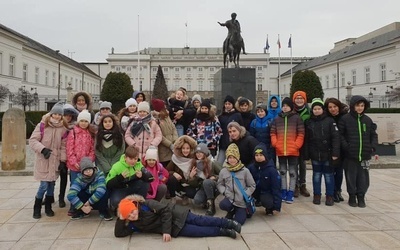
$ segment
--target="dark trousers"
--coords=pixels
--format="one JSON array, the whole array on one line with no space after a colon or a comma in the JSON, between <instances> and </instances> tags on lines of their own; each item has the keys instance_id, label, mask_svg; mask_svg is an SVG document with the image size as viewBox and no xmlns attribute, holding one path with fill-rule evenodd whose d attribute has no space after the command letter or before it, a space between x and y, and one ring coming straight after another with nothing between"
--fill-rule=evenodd
<instances>
[{"instance_id":1,"label":"dark trousers","mask_svg":"<svg viewBox=\"0 0 400 250\"><path fill-rule=\"evenodd\" d=\"M59 196L59 200L63 200L65 197L66 188L67 184L68 170L65 166L65 169L61 170L60 173L60 185Z\"/></svg>"},{"instance_id":2,"label":"dark trousers","mask_svg":"<svg viewBox=\"0 0 400 250\"><path fill-rule=\"evenodd\" d=\"M256 200L261 202L261 205L269 210L272 210L273 208L273 197L272 193L263 193L261 194L259 189L256 188L256 189L252 195Z\"/></svg>"},{"instance_id":3,"label":"dark trousers","mask_svg":"<svg viewBox=\"0 0 400 250\"><path fill-rule=\"evenodd\" d=\"M300 152L300 156L298 158L298 179L297 184L298 186L305 185L306 183L306 164L304 158Z\"/></svg>"},{"instance_id":4,"label":"dark trousers","mask_svg":"<svg viewBox=\"0 0 400 250\"><path fill-rule=\"evenodd\" d=\"M207 216L196 215L190 212L189 212L185 222L184 226L181 230L178 235L180 236L195 237L201 237L220 236L220 228L225 228L227 224L227 219L223 218Z\"/></svg>"},{"instance_id":5,"label":"dark trousers","mask_svg":"<svg viewBox=\"0 0 400 250\"><path fill-rule=\"evenodd\" d=\"M345 175L346 181L347 191L349 195L365 195L368 189L369 185L369 169L365 169L365 168L361 166L361 162L351 159L345 159L344 163L345 165Z\"/></svg>"},{"instance_id":6,"label":"dark trousers","mask_svg":"<svg viewBox=\"0 0 400 250\"><path fill-rule=\"evenodd\" d=\"M129 195L136 194L138 194L144 197L146 197L149 187L150 184L141 180L137 180L129 186L130 187L119 189L114 189L111 191L110 198L110 203L112 207L113 208L117 208L118 205L120 201L124 198Z\"/></svg>"},{"instance_id":7,"label":"dark trousers","mask_svg":"<svg viewBox=\"0 0 400 250\"><path fill-rule=\"evenodd\" d=\"M245 222L247 218L247 215L246 208L238 207L234 205L233 204L229 199L225 198L219 203L219 205L220 209L229 212L234 212L234 216L233 219L243 225Z\"/></svg>"},{"instance_id":8,"label":"dark trousers","mask_svg":"<svg viewBox=\"0 0 400 250\"><path fill-rule=\"evenodd\" d=\"M171 175L170 176L167 182L167 187L171 198L176 196L176 192L185 192L185 196L189 198L193 199L196 194L197 191L196 188L190 187L191 186L183 187L181 182L176 179L175 176Z\"/></svg>"},{"instance_id":9,"label":"dark trousers","mask_svg":"<svg viewBox=\"0 0 400 250\"><path fill-rule=\"evenodd\" d=\"M102 213L107 211L108 203L108 196L107 191L100 200L94 204L91 204L93 210L98 210L102 215ZM87 194L85 190L81 190L78 194L78 196L81 201L81 202L86 203L92 195L93 194Z\"/></svg>"},{"instance_id":10,"label":"dark trousers","mask_svg":"<svg viewBox=\"0 0 400 250\"><path fill-rule=\"evenodd\" d=\"M343 166L343 162L342 161L339 165L335 166L334 171L334 178L335 182L334 191L337 192L341 192L342 190L343 175L344 170Z\"/></svg>"}]
</instances>

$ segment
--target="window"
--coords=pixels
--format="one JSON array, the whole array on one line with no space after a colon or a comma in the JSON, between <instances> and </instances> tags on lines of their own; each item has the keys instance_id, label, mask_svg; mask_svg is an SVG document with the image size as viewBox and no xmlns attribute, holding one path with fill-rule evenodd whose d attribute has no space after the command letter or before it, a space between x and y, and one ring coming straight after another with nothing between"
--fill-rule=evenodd
<instances>
[{"instance_id":1,"label":"window","mask_svg":"<svg viewBox=\"0 0 400 250\"><path fill-rule=\"evenodd\" d=\"M198 81L198 91L203 91L203 81Z\"/></svg>"},{"instance_id":2,"label":"window","mask_svg":"<svg viewBox=\"0 0 400 250\"><path fill-rule=\"evenodd\" d=\"M157 67L153 67L152 70L153 72L157 72Z\"/></svg>"},{"instance_id":3,"label":"window","mask_svg":"<svg viewBox=\"0 0 400 250\"><path fill-rule=\"evenodd\" d=\"M187 72L191 72L191 67L187 67L186 70Z\"/></svg>"},{"instance_id":4,"label":"window","mask_svg":"<svg viewBox=\"0 0 400 250\"><path fill-rule=\"evenodd\" d=\"M10 56L9 61L9 76L15 76L15 56Z\"/></svg>"},{"instance_id":5,"label":"window","mask_svg":"<svg viewBox=\"0 0 400 250\"><path fill-rule=\"evenodd\" d=\"M23 64L23 81L27 81L28 77L28 65L27 64Z\"/></svg>"},{"instance_id":6,"label":"window","mask_svg":"<svg viewBox=\"0 0 400 250\"><path fill-rule=\"evenodd\" d=\"M356 70L352 70L352 84L355 85L356 85L357 81L356 74Z\"/></svg>"},{"instance_id":7,"label":"window","mask_svg":"<svg viewBox=\"0 0 400 250\"><path fill-rule=\"evenodd\" d=\"M132 67L130 66L128 66L127 69L127 71L132 71Z\"/></svg>"},{"instance_id":8,"label":"window","mask_svg":"<svg viewBox=\"0 0 400 250\"><path fill-rule=\"evenodd\" d=\"M139 81L139 90L142 91L143 90L142 87L143 89L142 81Z\"/></svg>"},{"instance_id":9,"label":"window","mask_svg":"<svg viewBox=\"0 0 400 250\"><path fill-rule=\"evenodd\" d=\"M180 86L180 81L175 80L177 81L174 82L174 90L177 90Z\"/></svg>"},{"instance_id":10,"label":"window","mask_svg":"<svg viewBox=\"0 0 400 250\"><path fill-rule=\"evenodd\" d=\"M49 71L47 70L45 70L45 85L48 85L49 75Z\"/></svg>"},{"instance_id":11,"label":"window","mask_svg":"<svg viewBox=\"0 0 400 250\"><path fill-rule=\"evenodd\" d=\"M187 91L191 91L192 87L191 81L187 81L187 89L186 87Z\"/></svg>"},{"instance_id":12,"label":"window","mask_svg":"<svg viewBox=\"0 0 400 250\"><path fill-rule=\"evenodd\" d=\"M341 86L345 86L345 73L343 72L341 72Z\"/></svg>"},{"instance_id":13,"label":"window","mask_svg":"<svg viewBox=\"0 0 400 250\"><path fill-rule=\"evenodd\" d=\"M262 91L262 84L257 84L257 89L258 91Z\"/></svg>"},{"instance_id":14,"label":"window","mask_svg":"<svg viewBox=\"0 0 400 250\"><path fill-rule=\"evenodd\" d=\"M63 89L64 88L67 86L68 82L68 76L65 76L65 81L63 85Z\"/></svg>"},{"instance_id":15,"label":"window","mask_svg":"<svg viewBox=\"0 0 400 250\"><path fill-rule=\"evenodd\" d=\"M2 74L2 70L3 60L3 55L4 54L0 53L0 76Z\"/></svg>"},{"instance_id":16,"label":"window","mask_svg":"<svg viewBox=\"0 0 400 250\"><path fill-rule=\"evenodd\" d=\"M38 84L39 82L39 67L35 67L35 83Z\"/></svg>"},{"instance_id":17,"label":"window","mask_svg":"<svg viewBox=\"0 0 400 250\"><path fill-rule=\"evenodd\" d=\"M337 87L337 75L335 74L331 75L333 76L333 86L334 88Z\"/></svg>"},{"instance_id":18,"label":"window","mask_svg":"<svg viewBox=\"0 0 400 250\"><path fill-rule=\"evenodd\" d=\"M210 67L210 70L208 71L213 72L215 71L215 68L214 67Z\"/></svg>"},{"instance_id":19,"label":"window","mask_svg":"<svg viewBox=\"0 0 400 250\"><path fill-rule=\"evenodd\" d=\"M263 67L261 66L257 66L257 70L260 71L264 70L263 69Z\"/></svg>"},{"instance_id":20,"label":"window","mask_svg":"<svg viewBox=\"0 0 400 250\"><path fill-rule=\"evenodd\" d=\"M56 72L53 72L52 75L52 86L55 87L56 85Z\"/></svg>"},{"instance_id":21,"label":"window","mask_svg":"<svg viewBox=\"0 0 400 250\"><path fill-rule=\"evenodd\" d=\"M365 82L366 84L370 83L370 67L365 67Z\"/></svg>"},{"instance_id":22,"label":"window","mask_svg":"<svg viewBox=\"0 0 400 250\"><path fill-rule=\"evenodd\" d=\"M168 72L169 68L164 68L163 70L164 72Z\"/></svg>"},{"instance_id":23,"label":"window","mask_svg":"<svg viewBox=\"0 0 400 250\"><path fill-rule=\"evenodd\" d=\"M326 88L329 89L329 75L327 75L326 78Z\"/></svg>"},{"instance_id":24,"label":"window","mask_svg":"<svg viewBox=\"0 0 400 250\"><path fill-rule=\"evenodd\" d=\"M200 66L198 69L199 72L202 72L203 70L202 66L201 68Z\"/></svg>"},{"instance_id":25,"label":"window","mask_svg":"<svg viewBox=\"0 0 400 250\"><path fill-rule=\"evenodd\" d=\"M210 81L210 90L213 91L214 91L214 82L212 81Z\"/></svg>"},{"instance_id":26,"label":"window","mask_svg":"<svg viewBox=\"0 0 400 250\"><path fill-rule=\"evenodd\" d=\"M386 81L386 65L387 64L383 63L381 64L380 65L380 80L382 81Z\"/></svg>"},{"instance_id":27,"label":"window","mask_svg":"<svg viewBox=\"0 0 400 250\"><path fill-rule=\"evenodd\" d=\"M116 66L116 70L118 73L121 69L120 66Z\"/></svg>"},{"instance_id":28,"label":"window","mask_svg":"<svg viewBox=\"0 0 400 250\"><path fill-rule=\"evenodd\" d=\"M179 72L180 70L180 68L176 67L175 70L175 72Z\"/></svg>"}]
</instances>

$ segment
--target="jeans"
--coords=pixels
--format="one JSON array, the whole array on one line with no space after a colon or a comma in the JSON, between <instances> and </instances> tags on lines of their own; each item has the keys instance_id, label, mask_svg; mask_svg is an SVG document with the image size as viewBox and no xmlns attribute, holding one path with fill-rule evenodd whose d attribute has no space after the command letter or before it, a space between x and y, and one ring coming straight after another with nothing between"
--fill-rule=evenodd
<instances>
[{"instance_id":1,"label":"jeans","mask_svg":"<svg viewBox=\"0 0 400 250\"><path fill-rule=\"evenodd\" d=\"M328 196L333 196L334 192L334 169L331 165L330 167L329 161L318 161L312 160L313 174L313 191L314 195L321 195L321 185L322 175L323 175L325 180L326 194Z\"/></svg>"},{"instance_id":2,"label":"jeans","mask_svg":"<svg viewBox=\"0 0 400 250\"><path fill-rule=\"evenodd\" d=\"M101 199L94 204L91 204L93 210L98 210L100 214L107 212L108 202L108 193L106 192ZM81 190L77 195L82 203L86 203L92 195L87 193L86 190Z\"/></svg>"},{"instance_id":3,"label":"jeans","mask_svg":"<svg viewBox=\"0 0 400 250\"><path fill-rule=\"evenodd\" d=\"M196 188L188 186L187 187L183 187L180 181L179 181L172 175L171 174L167 182L167 184L168 190L170 194L170 197L176 197L176 192L185 192L185 196L192 199L194 198L197 191Z\"/></svg>"},{"instance_id":4,"label":"jeans","mask_svg":"<svg viewBox=\"0 0 400 250\"><path fill-rule=\"evenodd\" d=\"M43 198L46 192L46 196L53 196L54 198L54 193L55 181L40 181L40 185L38 191L36 195L36 198L40 199L44 199Z\"/></svg>"},{"instance_id":5,"label":"jeans","mask_svg":"<svg viewBox=\"0 0 400 250\"><path fill-rule=\"evenodd\" d=\"M218 194L217 185L215 180L207 179L205 180L204 180L201 187L196 193L196 194L193 199L194 204L199 205L205 204L207 200L214 200L215 198Z\"/></svg>"},{"instance_id":6,"label":"jeans","mask_svg":"<svg viewBox=\"0 0 400 250\"><path fill-rule=\"evenodd\" d=\"M279 163L279 170L281 177L282 184L280 189L294 191L295 189L297 178L297 171L298 157L294 156L280 156L278 157ZM289 189L287 186L287 173L289 170Z\"/></svg>"},{"instance_id":7,"label":"jeans","mask_svg":"<svg viewBox=\"0 0 400 250\"><path fill-rule=\"evenodd\" d=\"M177 132L179 138L180 136L185 135L184 126L180 124L177 124L175 125Z\"/></svg>"},{"instance_id":8,"label":"jeans","mask_svg":"<svg viewBox=\"0 0 400 250\"><path fill-rule=\"evenodd\" d=\"M201 237L220 236L220 229L226 227L228 221L224 218L196 215L190 212L189 212L186 219L185 224L181 230L178 235L180 236L195 237Z\"/></svg>"},{"instance_id":9,"label":"jeans","mask_svg":"<svg viewBox=\"0 0 400 250\"><path fill-rule=\"evenodd\" d=\"M233 219L235 220L242 225L244 224L247 218L247 215L246 208L238 207L234 205L233 204L229 199L225 198L219 203L219 205L220 209L229 212L234 212L234 214Z\"/></svg>"}]
</instances>

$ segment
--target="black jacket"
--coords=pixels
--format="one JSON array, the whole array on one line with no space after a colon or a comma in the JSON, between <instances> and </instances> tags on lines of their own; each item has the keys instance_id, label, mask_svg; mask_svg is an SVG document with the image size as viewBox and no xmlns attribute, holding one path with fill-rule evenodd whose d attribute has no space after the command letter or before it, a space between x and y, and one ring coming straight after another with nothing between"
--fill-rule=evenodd
<instances>
[{"instance_id":1,"label":"black jacket","mask_svg":"<svg viewBox=\"0 0 400 250\"><path fill-rule=\"evenodd\" d=\"M222 114L218 116L219 121L222 129L222 135L220 138L219 144L219 148L225 151L230 143L229 139L229 135L227 127L229 123L233 121L237 122L242 126L243 126L243 122L241 114L237 111L236 110L234 111L229 113L224 111L223 112Z\"/></svg>"},{"instance_id":2,"label":"black jacket","mask_svg":"<svg viewBox=\"0 0 400 250\"><path fill-rule=\"evenodd\" d=\"M259 143L257 139L250 135L250 134L247 130L245 134L245 135L238 140L236 141L232 141L232 143L234 143L238 146L240 154L240 159L242 163L246 166L247 166L254 161L254 159L253 155L254 149Z\"/></svg>"}]
</instances>

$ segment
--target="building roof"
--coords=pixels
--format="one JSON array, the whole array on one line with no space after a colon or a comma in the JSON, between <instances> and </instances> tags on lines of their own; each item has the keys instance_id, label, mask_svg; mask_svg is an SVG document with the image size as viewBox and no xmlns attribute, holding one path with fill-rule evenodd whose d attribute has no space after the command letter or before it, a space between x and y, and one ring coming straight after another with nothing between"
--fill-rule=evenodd
<instances>
[{"instance_id":1,"label":"building roof","mask_svg":"<svg viewBox=\"0 0 400 250\"><path fill-rule=\"evenodd\" d=\"M15 36L19 37L20 38L24 41L24 45L35 50L45 54L48 56L53 58L64 63L81 70L92 75L99 77L99 76L87 67L84 65L48 47L38 42L7 27L1 24L0 25L0 29L8 32Z\"/></svg>"},{"instance_id":2,"label":"building roof","mask_svg":"<svg viewBox=\"0 0 400 250\"><path fill-rule=\"evenodd\" d=\"M400 30L394 30L361 42L359 43L354 42L349 46L337 51L314 59L310 61L304 62L294 67L292 71L294 73L298 71L314 68L322 65L334 62L353 56L360 54L380 48L391 44L397 42L400 37ZM282 74L282 76L290 75L290 70Z\"/></svg>"}]
</instances>

